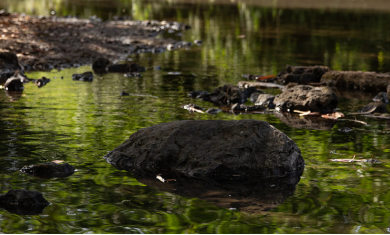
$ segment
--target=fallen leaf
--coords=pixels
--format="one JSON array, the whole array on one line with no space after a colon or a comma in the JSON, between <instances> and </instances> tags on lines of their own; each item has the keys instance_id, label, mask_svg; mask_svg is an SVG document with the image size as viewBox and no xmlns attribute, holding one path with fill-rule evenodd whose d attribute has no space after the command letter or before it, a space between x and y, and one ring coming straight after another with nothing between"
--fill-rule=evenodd
<instances>
[{"instance_id":1,"label":"fallen leaf","mask_svg":"<svg viewBox=\"0 0 390 235\"><path fill-rule=\"evenodd\" d=\"M344 117L344 114L340 112L336 112L334 113L321 115L321 117L327 119L331 119L336 120L341 117Z\"/></svg>"},{"instance_id":2,"label":"fallen leaf","mask_svg":"<svg viewBox=\"0 0 390 235\"><path fill-rule=\"evenodd\" d=\"M273 75L265 75L267 76L256 77L256 80L263 80L277 77Z\"/></svg>"}]
</instances>

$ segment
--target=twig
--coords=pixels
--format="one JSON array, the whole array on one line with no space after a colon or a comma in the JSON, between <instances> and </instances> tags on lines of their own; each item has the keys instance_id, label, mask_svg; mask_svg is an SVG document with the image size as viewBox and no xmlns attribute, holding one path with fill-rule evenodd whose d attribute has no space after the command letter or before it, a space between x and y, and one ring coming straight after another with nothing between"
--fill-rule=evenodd
<instances>
[{"instance_id":1,"label":"twig","mask_svg":"<svg viewBox=\"0 0 390 235\"><path fill-rule=\"evenodd\" d=\"M344 121L351 121L359 123L367 126L368 124L366 122L358 120L354 119L356 120L348 119L337 119L342 121L346 120Z\"/></svg>"}]
</instances>

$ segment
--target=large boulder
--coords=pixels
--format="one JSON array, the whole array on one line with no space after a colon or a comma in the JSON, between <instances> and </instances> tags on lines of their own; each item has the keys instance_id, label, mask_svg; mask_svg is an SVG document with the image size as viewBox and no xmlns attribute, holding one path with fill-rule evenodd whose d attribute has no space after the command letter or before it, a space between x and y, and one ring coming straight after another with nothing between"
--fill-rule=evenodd
<instances>
[{"instance_id":1,"label":"large boulder","mask_svg":"<svg viewBox=\"0 0 390 235\"><path fill-rule=\"evenodd\" d=\"M212 178L216 180L224 180L234 178L238 180L261 179L268 177L283 177L294 174L299 176L303 173L304 161L300 150L293 141L282 132L266 122L255 120L226 121L218 120L186 120L161 124L139 130L123 143L104 157L107 161L118 169L126 170L138 175L144 175L155 176L164 172L173 172L192 178Z\"/></svg>"},{"instance_id":2,"label":"large boulder","mask_svg":"<svg viewBox=\"0 0 390 235\"><path fill-rule=\"evenodd\" d=\"M40 214L44 208L50 204L44 197L41 192L19 189L17 190L10 190L5 194L0 194L0 207L3 208L12 213L23 215L33 215Z\"/></svg>"},{"instance_id":3,"label":"large boulder","mask_svg":"<svg viewBox=\"0 0 390 235\"><path fill-rule=\"evenodd\" d=\"M293 112L294 110L307 111L317 112L324 113L329 113L334 111L338 104L338 98L334 92L328 87L315 87L307 85L298 85L285 90L280 94L276 96L273 103L275 104L277 110L284 112Z\"/></svg>"}]
</instances>

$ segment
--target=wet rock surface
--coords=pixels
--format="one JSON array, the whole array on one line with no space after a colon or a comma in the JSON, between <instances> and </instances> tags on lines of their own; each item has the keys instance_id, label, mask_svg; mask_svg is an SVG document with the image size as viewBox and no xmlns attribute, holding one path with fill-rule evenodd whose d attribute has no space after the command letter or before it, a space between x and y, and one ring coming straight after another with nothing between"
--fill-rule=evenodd
<instances>
[{"instance_id":1,"label":"wet rock surface","mask_svg":"<svg viewBox=\"0 0 390 235\"><path fill-rule=\"evenodd\" d=\"M125 142L105 156L106 161L119 169L126 170L135 174L146 174L150 176L154 176L163 172L175 172L186 177L199 178L212 178L216 180L230 179L234 174L239 180L252 179L262 179L268 177L283 177L289 174L301 175L304 167L304 161L296 144L284 134L266 122L254 120L226 121L217 120L195 121L186 120L166 123L142 129L135 133Z\"/></svg>"},{"instance_id":2,"label":"wet rock surface","mask_svg":"<svg viewBox=\"0 0 390 235\"><path fill-rule=\"evenodd\" d=\"M260 94L257 98L255 102L254 101L255 105L257 105L264 106L272 109L275 108L274 102L275 96L270 94Z\"/></svg>"},{"instance_id":3,"label":"wet rock surface","mask_svg":"<svg viewBox=\"0 0 390 235\"><path fill-rule=\"evenodd\" d=\"M208 93L207 91L193 91L188 94L188 97L201 99L205 101L211 102L219 106L237 104L241 104L245 103L252 94L253 93L258 92L256 88L254 87L250 87L246 89L241 89L237 86L231 85L225 85L215 89L212 93Z\"/></svg>"},{"instance_id":4,"label":"wet rock surface","mask_svg":"<svg viewBox=\"0 0 390 235\"><path fill-rule=\"evenodd\" d=\"M53 16L47 17L30 16L22 14L11 14L9 15L0 17L0 25L7 25L7 30L0 39L0 52L12 52L16 53L22 65L28 70L41 70L60 69L90 64L95 60L99 58L106 58L111 61L124 60L129 54L144 53L160 53L165 51L170 44L173 49L191 47L192 43L163 38L157 38L157 36L169 29L176 31L186 30L190 27L179 22L116 20L104 22L94 19L79 19L72 17L57 17Z\"/></svg>"},{"instance_id":5,"label":"wet rock surface","mask_svg":"<svg viewBox=\"0 0 390 235\"><path fill-rule=\"evenodd\" d=\"M71 165L67 163L62 163L60 164L52 162L47 162L49 163L45 163L36 165L32 165L23 167L20 171L26 174L42 178L60 178L67 177L73 174L75 170L75 168Z\"/></svg>"},{"instance_id":6,"label":"wet rock surface","mask_svg":"<svg viewBox=\"0 0 390 235\"><path fill-rule=\"evenodd\" d=\"M326 66L293 66L287 65L286 69L278 74L278 78L277 79L279 83L283 84L287 84L291 82L297 83L300 84L319 83L321 81L321 77L327 72L330 71L330 68Z\"/></svg>"},{"instance_id":7,"label":"wet rock surface","mask_svg":"<svg viewBox=\"0 0 390 235\"><path fill-rule=\"evenodd\" d=\"M44 86L51 81L51 80L45 77L43 77L39 79L29 79L36 85L40 88Z\"/></svg>"},{"instance_id":8,"label":"wet rock surface","mask_svg":"<svg viewBox=\"0 0 390 235\"><path fill-rule=\"evenodd\" d=\"M94 78L93 73L91 72L85 72L81 74L74 74L72 75L72 79L78 81L83 81L92 82Z\"/></svg>"},{"instance_id":9,"label":"wet rock surface","mask_svg":"<svg viewBox=\"0 0 390 235\"><path fill-rule=\"evenodd\" d=\"M324 74L321 79L321 83L328 86L332 86L344 89L358 90L371 91L385 91L390 83L390 74L386 74L373 72L351 71L331 71Z\"/></svg>"},{"instance_id":10,"label":"wet rock surface","mask_svg":"<svg viewBox=\"0 0 390 235\"><path fill-rule=\"evenodd\" d=\"M25 75L18 71L16 71L14 75L6 80L4 84L4 89L7 91L22 91L24 90L24 86L23 84L28 82L29 80Z\"/></svg>"},{"instance_id":11,"label":"wet rock surface","mask_svg":"<svg viewBox=\"0 0 390 235\"><path fill-rule=\"evenodd\" d=\"M338 102L338 98L334 92L328 87L315 87L307 85L299 85L294 87L287 89L280 94L275 97L274 102L276 108L283 112L293 112L294 110L307 111L317 112L324 113L332 113L337 106Z\"/></svg>"},{"instance_id":12,"label":"wet rock surface","mask_svg":"<svg viewBox=\"0 0 390 235\"><path fill-rule=\"evenodd\" d=\"M117 64L113 64L112 62L105 58L99 58L93 62L92 67L95 73L99 73L101 74L109 72L124 73L144 72L145 71L145 67L140 66L134 63Z\"/></svg>"},{"instance_id":13,"label":"wet rock surface","mask_svg":"<svg viewBox=\"0 0 390 235\"><path fill-rule=\"evenodd\" d=\"M21 189L16 190L10 190L5 194L0 194L0 207L5 209L11 213L22 215L34 215L42 213L43 209L50 204L44 197L41 192Z\"/></svg>"}]
</instances>

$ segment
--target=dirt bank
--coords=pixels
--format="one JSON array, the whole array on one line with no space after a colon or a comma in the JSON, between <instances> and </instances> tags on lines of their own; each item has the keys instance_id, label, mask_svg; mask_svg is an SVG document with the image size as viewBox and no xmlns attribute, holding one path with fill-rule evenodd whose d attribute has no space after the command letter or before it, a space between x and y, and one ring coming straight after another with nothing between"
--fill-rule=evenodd
<instances>
[{"instance_id":1,"label":"dirt bank","mask_svg":"<svg viewBox=\"0 0 390 235\"><path fill-rule=\"evenodd\" d=\"M16 53L22 65L28 70L49 70L54 68L59 69L87 64L91 64L93 60L102 57L109 59L112 61L123 60L130 54L143 52L160 53L168 49L172 50L178 48L191 46L190 42L181 42L170 39L157 39L158 35L168 30L173 34L189 28L191 28L178 22L138 21L123 20L102 22L100 19L86 19L30 16L22 14L14 14L0 13L0 52L11 52Z\"/></svg>"}]
</instances>

